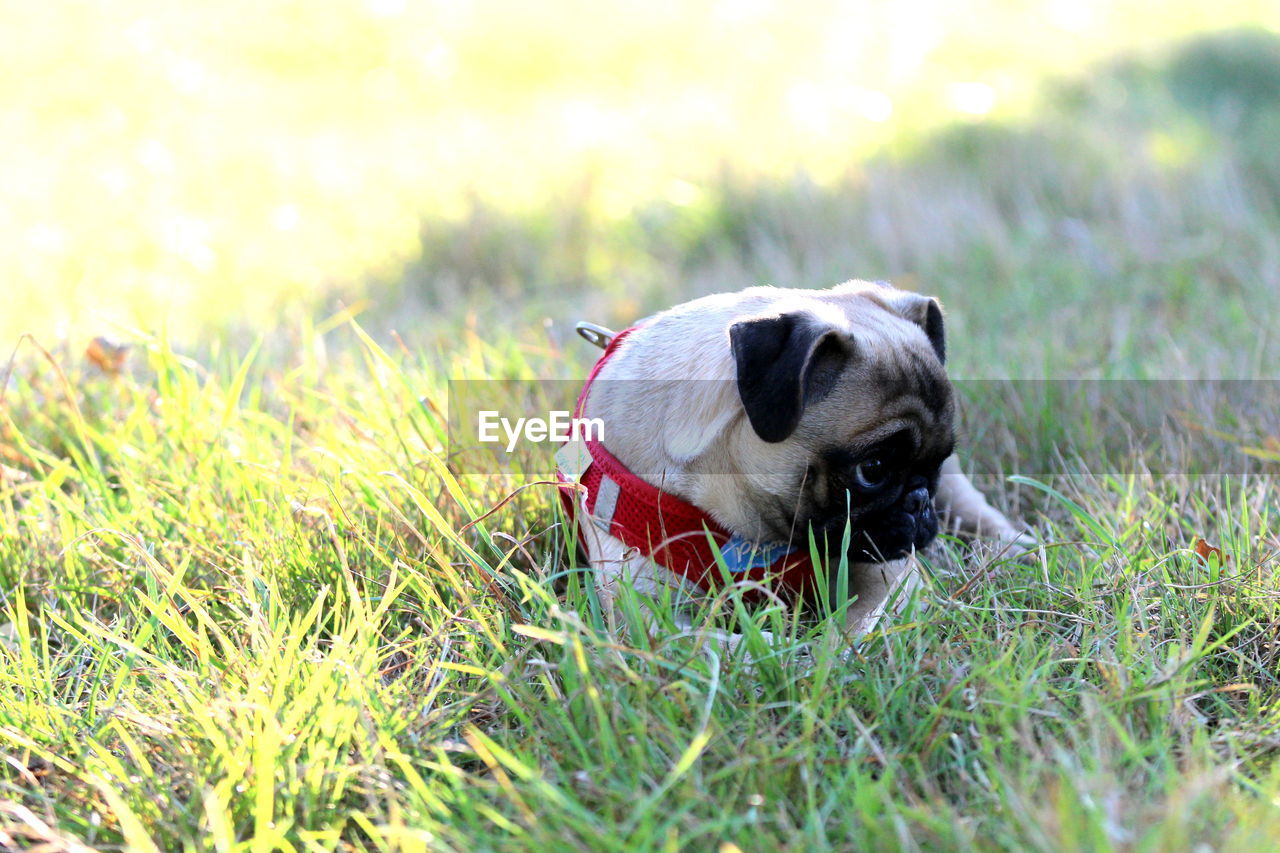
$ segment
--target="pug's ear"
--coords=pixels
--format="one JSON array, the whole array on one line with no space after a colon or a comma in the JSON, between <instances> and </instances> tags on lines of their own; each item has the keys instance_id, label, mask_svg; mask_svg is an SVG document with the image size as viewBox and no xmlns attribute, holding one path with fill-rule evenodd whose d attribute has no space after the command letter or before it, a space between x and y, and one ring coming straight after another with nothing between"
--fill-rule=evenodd
<instances>
[{"instance_id":1,"label":"pug's ear","mask_svg":"<svg viewBox=\"0 0 1280 853\"><path fill-rule=\"evenodd\" d=\"M729 330L732 353L735 361L738 393L752 428L762 440L773 443L784 441L794 432L806 406L823 398L833 389L840 374L855 357L854 344L846 335L808 313L793 312L734 323Z\"/></svg>"},{"instance_id":2,"label":"pug's ear","mask_svg":"<svg viewBox=\"0 0 1280 853\"><path fill-rule=\"evenodd\" d=\"M943 314L941 306L937 299L930 297L918 297L921 301L907 317L922 328L940 362L946 364L946 346Z\"/></svg>"},{"instance_id":3,"label":"pug's ear","mask_svg":"<svg viewBox=\"0 0 1280 853\"><path fill-rule=\"evenodd\" d=\"M940 362L946 363L946 350L943 315L938 299L907 291L895 290L885 300L889 307L905 319L919 326L924 332Z\"/></svg>"}]
</instances>

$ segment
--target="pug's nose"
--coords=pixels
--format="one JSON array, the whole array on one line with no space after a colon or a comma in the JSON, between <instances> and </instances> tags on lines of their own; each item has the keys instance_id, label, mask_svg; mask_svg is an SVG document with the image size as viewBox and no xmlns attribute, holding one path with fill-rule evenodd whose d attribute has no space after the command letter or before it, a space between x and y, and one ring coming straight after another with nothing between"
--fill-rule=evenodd
<instances>
[{"instance_id":1,"label":"pug's nose","mask_svg":"<svg viewBox=\"0 0 1280 853\"><path fill-rule=\"evenodd\" d=\"M910 491L904 499L903 506L904 511L911 515L920 515L931 503L931 497L927 487L920 487Z\"/></svg>"}]
</instances>

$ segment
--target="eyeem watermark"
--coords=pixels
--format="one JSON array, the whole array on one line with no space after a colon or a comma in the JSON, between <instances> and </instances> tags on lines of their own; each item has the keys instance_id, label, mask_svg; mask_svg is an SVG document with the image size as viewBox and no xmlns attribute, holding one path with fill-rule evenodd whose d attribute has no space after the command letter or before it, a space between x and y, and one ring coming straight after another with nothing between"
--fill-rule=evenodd
<instances>
[{"instance_id":1,"label":"eyeem watermark","mask_svg":"<svg viewBox=\"0 0 1280 853\"><path fill-rule=\"evenodd\" d=\"M1040 479L1058 474L1189 475L1280 474L1280 380L961 380L952 382L957 404L955 430L964 463L971 475L1019 475ZM721 380L687 380L693 387L679 387L680 380L596 380L592 389L634 402L627 410L606 415L603 408L588 408L583 418L573 418L583 378L570 380L450 380L447 407L448 429L445 451L452 470L463 474L504 475L514 471L544 478L554 471L557 446L577 439L602 443L642 440L647 431L657 445L676 424L672 419L697 417L699 413L670 408L665 401L700 399L735 406L737 388L717 387ZM633 474L660 483L667 471L633 468Z\"/></svg>"},{"instance_id":2,"label":"eyeem watermark","mask_svg":"<svg viewBox=\"0 0 1280 853\"><path fill-rule=\"evenodd\" d=\"M558 410L548 412L548 417L518 417L513 420L502 416L498 410L483 410L478 412L477 425L477 440L483 443L496 443L506 439L505 448L507 453L513 453L521 438L532 443L552 442L559 443L574 440L604 441L604 424L602 418L575 418L570 411Z\"/></svg>"}]
</instances>

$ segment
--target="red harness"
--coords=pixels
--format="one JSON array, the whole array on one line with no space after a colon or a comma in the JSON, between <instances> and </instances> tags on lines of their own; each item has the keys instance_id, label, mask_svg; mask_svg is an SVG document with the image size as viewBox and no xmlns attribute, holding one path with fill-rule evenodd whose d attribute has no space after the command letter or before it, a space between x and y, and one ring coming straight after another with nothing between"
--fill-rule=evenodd
<instances>
[{"instance_id":1,"label":"red harness","mask_svg":"<svg viewBox=\"0 0 1280 853\"><path fill-rule=\"evenodd\" d=\"M701 509L635 476L598 441L583 437L577 440L585 445L589 458L579 476L573 476L580 463L566 467L563 461L557 470L561 499L567 514L581 526L583 519L577 515L579 487L586 490L586 506L591 523L676 574L706 591L720 584L724 574L717 562L717 549L731 580L775 581L786 594L802 596L811 592L814 571L808 547L782 543L751 543L728 532ZM633 327L616 335L592 369L578 398L574 416L581 417L591 384Z\"/></svg>"}]
</instances>

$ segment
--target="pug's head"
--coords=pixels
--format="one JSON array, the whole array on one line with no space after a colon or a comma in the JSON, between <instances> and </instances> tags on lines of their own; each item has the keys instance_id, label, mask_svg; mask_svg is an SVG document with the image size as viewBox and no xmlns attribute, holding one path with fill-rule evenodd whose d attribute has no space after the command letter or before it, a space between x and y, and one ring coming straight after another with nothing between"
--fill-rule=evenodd
<instances>
[{"instance_id":1,"label":"pug's head","mask_svg":"<svg viewBox=\"0 0 1280 853\"><path fill-rule=\"evenodd\" d=\"M754 437L765 444L759 456L786 470L770 470L771 490L749 497L756 511L776 538L801 542L810 528L831 557L839 553L848 529L848 554L857 563L897 559L932 542L939 530L933 502L941 467L954 448L954 407L952 390L944 369L945 347L942 312L937 300L886 286L857 283L821 293L818 302L735 320L728 328L739 396Z\"/></svg>"}]
</instances>

